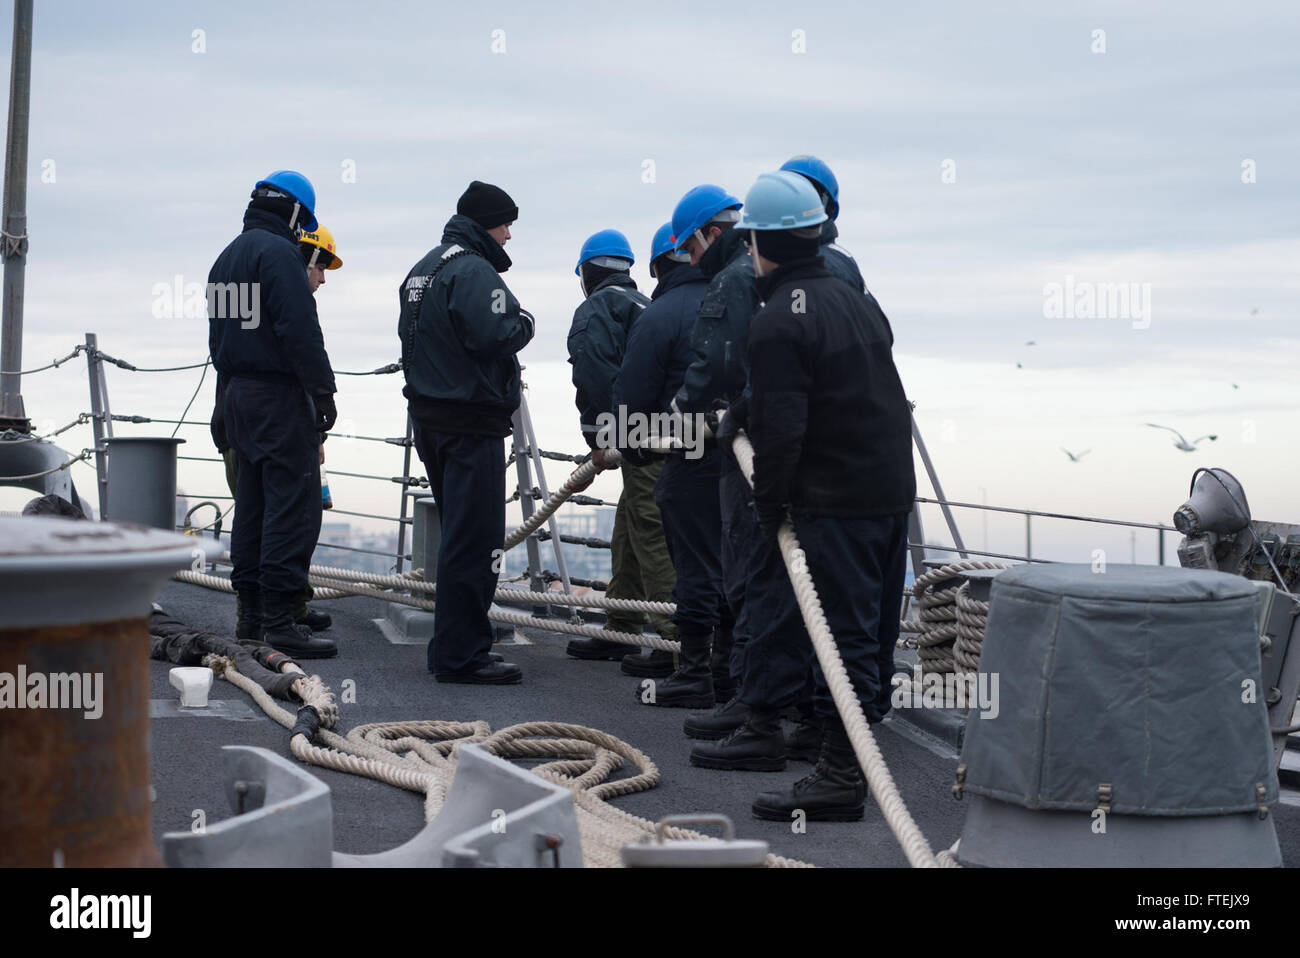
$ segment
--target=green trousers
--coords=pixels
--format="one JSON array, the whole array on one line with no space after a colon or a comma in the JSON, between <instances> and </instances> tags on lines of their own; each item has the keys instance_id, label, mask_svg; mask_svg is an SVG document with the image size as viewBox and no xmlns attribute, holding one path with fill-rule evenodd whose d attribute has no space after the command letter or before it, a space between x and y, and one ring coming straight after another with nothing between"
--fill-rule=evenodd
<instances>
[{"instance_id":1,"label":"green trousers","mask_svg":"<svg viewBox=\"0 0 1300 958\"><path fill-rule=\"evenodd\" d=\"M654 499L653 491L663 466L661 461L648 466L638 467L625 464L621 467L623 488L616 511L612 540L612 572L607 597L665 602L671 602L675 575L664 535L661 515ZM646 613L612 611L607 614L607 629L639 633L647 617ZM665 638L676 639L676 628L668 614L654 613L648 617L655 630Z\"/></svg>"}]
</instances>

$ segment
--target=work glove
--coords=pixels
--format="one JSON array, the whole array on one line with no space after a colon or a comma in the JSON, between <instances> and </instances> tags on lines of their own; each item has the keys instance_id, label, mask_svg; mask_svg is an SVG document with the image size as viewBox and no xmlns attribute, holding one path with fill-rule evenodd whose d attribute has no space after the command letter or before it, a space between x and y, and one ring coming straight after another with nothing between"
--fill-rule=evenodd
<instances>
[{"instance_id":1,"label":"work glove","mask_svg":"<svg viewBox=\"0 0 1300 958\"><path fill-rule=\"evenodd\" d=\"M316 430L320 433L326 433L335 425L337 418L337 410L332 394L322 394L313 398L316 412Z\"/></svg>"}]
</instances>

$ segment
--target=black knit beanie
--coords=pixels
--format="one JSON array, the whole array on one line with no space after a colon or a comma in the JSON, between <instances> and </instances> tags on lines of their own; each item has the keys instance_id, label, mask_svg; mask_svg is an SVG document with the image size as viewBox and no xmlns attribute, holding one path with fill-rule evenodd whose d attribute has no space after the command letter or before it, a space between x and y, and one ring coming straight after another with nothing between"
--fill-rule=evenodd
<instances>
[{"instance_id":1,"label":"black knit beanie","mask_svg":"<svg viewBox=\"0 0 1300 958\"><path fill-rule=\"evenodd\" d=\"M485 229L492 229L501 225L514 222L518 217L518 209L511 197L503 190L496 186L475 180L469 186L459 199L456 212L474 220Z\"/></svg>"}]
</instances>

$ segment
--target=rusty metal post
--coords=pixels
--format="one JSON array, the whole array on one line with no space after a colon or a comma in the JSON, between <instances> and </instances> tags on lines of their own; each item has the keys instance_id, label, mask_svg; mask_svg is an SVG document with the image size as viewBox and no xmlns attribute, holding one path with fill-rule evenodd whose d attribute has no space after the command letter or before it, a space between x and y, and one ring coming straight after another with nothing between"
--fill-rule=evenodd
<instances>
[{"instance_id":1,"label":"rusty metal post","mask_svg":"<svg viewBox=\"0 0 1300 958\"><path fill-rule=\"evenodd\" d=\"M218 556L220 544L164 531L46 518L0 518L0 701L4 706L0 737L0 867L124 867L160 864L150 826L149 700L150 668L147 656L147 619L152 599L172 572Z\"/></svg>"}]
</instances>

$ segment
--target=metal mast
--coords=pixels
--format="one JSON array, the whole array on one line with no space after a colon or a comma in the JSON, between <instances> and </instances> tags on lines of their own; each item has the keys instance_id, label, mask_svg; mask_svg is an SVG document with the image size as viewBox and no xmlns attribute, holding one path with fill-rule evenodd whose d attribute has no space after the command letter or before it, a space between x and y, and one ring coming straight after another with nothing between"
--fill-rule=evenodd
<instances>
[{"instance_id":1,"label":"metal mast","mask_svg":"<svg viewBox=\"0 0 1300 958\"><path fill-rule=\"evenodd\" d=\"M28 247L26 205L26 189L30 95L33 0L15 0L12 60L6 153L2 227L3 289L2 326L0 330L0 432L7 428L28 433L31 429L21 395L21 375L25 266Z\"/></svg>"}]
</instances>

